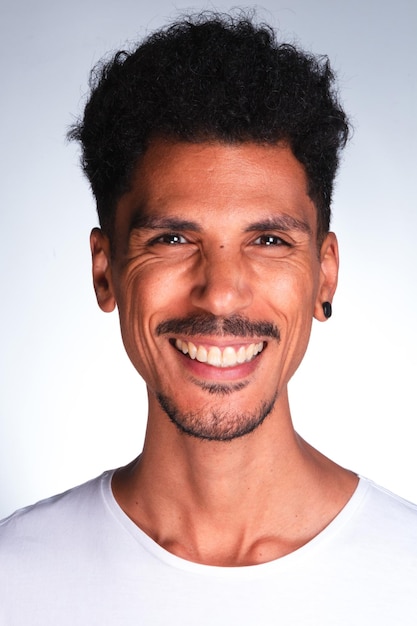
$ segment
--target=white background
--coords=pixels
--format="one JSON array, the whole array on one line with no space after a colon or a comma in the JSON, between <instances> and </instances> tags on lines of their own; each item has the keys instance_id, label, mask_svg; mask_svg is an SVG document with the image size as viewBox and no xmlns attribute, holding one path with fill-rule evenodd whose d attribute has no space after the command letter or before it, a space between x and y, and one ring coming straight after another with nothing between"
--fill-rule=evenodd
<instances>
[{"instance_id":1,"label":"white background","mask_svg":"<svg viewBox=\"0 0 417 626\"><path fill-rule=\"evenodd\" d=\"M1 0L1 113L0 270L1 274L0 345L0 517L25 504L67 488L107 469L127 462L141 450L146 414L145 387L125 356L119 337L117 315L106 315L98 311L90 283L89 232L96 222L93 200L78 167L78 147L66 144L65 131L82 108L90 68L104 53L125 46L192 7L162 0L144 3L131 0L37 0ZM417 306L416 113L417 5L414 0L320 0L266 0L258 14L281 31L282 39L297 40L308 50L328 54L338 74L343 101L356 130L345 155L334 198L334 229L339 235L342 257L339 291L334 303L334 317L326 324L315 324L309 353L291 386L294 421L301 434L330 457L417 502L416 401ZM229 3L195 3L194 8L230 9Z\"/></svg>"}]
</instances>

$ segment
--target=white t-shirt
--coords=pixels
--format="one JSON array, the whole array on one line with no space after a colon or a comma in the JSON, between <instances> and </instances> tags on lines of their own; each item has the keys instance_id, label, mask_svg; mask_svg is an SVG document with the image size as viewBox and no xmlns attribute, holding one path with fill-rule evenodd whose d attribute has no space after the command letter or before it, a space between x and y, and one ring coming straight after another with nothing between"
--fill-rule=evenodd
<instances>
[{"instance_id":1,"label":"white t-shirt","mask_svg":"<svg viewBox=\"0 0 417 626\"><path fill-rule=\"evenodd\" d=\"M312 541L289 555L265 564L241 567L219 567L196 564L175 556L162 548L137 527L122 511L113 497L110 484L112 472L106 472L100 477L65 493L19 511L0 524L0 626L272 626L311 626L417 626L417 507L391 494L362 478L353 496L337 517Z\"/></svg>"}]
</instances>

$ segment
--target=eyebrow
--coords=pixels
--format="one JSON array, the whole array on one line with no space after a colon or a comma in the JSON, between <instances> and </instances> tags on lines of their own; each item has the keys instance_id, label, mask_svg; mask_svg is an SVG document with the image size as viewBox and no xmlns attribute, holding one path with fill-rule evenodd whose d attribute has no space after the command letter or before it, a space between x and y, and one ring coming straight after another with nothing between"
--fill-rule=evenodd
<instances>
[{"instance_id":1,"label":"eyebrow","mask_svg":"<svg viewBox=\"0 0 417 626\"><path fill-rule=\"evenodd\" d=\"M138 212L133 219L130 226L130 230L137 229L162 230L168 230L172 231L181 230L186 230L196 232L201 232L201 227L195 222L174 217L161 217L153 216Z\"/></svg>"},{"instance_id":2,"label":"eyebrow","mask_svg":"<svg viewBox=\"0 0 417 626\"><path fill-rule=\"evenodd\" d=\"M273 215L265 219L253 223L246 227L245 232L260 231L277 230L285 232L292 231L299 231L309 235L312 235L312 230L308 223L286 214L279 215Z\"/></svg>"},{"instance_id":3,"label":"eyebrow","mask_svg":"<svg viewBox=\"0 0 417 626\"><path fill-rule=\"evenodd\" d=\"M198 223L190 220L186 220L175 217L163 217L153 216L139 211L134 217L130 226L130 231L134 229L164 230L177 231L186 230L194 232L201 232L202 230ZM279 230L284 232L293 231L298 231L310 235L312 234L311 227L305 222L286 214L274 215L250 224L243 231L248 232Z\"/></svg>"}]
</instances>

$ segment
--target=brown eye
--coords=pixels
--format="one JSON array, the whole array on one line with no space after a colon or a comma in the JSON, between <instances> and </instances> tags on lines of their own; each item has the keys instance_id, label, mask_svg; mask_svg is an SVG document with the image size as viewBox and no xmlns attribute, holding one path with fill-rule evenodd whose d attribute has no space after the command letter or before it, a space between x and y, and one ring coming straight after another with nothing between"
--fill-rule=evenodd
<instances>
[{"instance_id":1,"label":"brown eye","mask_svg":"<svg viewBox=\"0 0 417 626\"><path fill-rule=\"evenodd\" d=\"M275 246L288 245L286 241L275 235L261 235L261 236L257 238L254 242L255 245L270 246Z\"/></svg>"},{"instance_id":2,"label":"brown eye","mask_svg":"<svg viewBox=\"0 0 417 626\"><path fill-rule=\"evenodd\" d=\"M160 244L175 245L187 243L187 240L182 236L176 233L166 233L161 235L152 241L152 244Z\"/></svg>"}]
</instances>

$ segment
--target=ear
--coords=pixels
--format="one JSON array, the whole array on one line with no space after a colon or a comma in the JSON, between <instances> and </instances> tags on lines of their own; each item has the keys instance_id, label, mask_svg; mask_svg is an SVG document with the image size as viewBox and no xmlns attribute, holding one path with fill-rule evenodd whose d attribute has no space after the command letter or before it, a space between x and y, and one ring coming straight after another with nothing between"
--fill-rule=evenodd
<instances>
[{"instance_id":1,"label":"ear","mask_svg":"<svg viewBox=\"0 0 417 626\"><path fill-rule=\"evenodd\" d=\"M92 256L92 266L93 282L97 300L99 307L105 312L109 312L113 311L116 305L116 300L113 287L110 258L110 243L108 237L98 228L94 228L91 233L90 238L90 244Z\"/></svg>"},{"instance_id":2,"label":"ear","mask_svg":"<svg viewBox=\"0 0 417 626\"><path fill-rule=\"evenodd\" d=\"M314 317L320 321L326 321L322 306L324 302L332 302L337 285L338 278L339 260L338 242L335 234L331 232L326 235L320 250L320 273L319 286L314 311Z\"/></svg>"}]
</instances>

